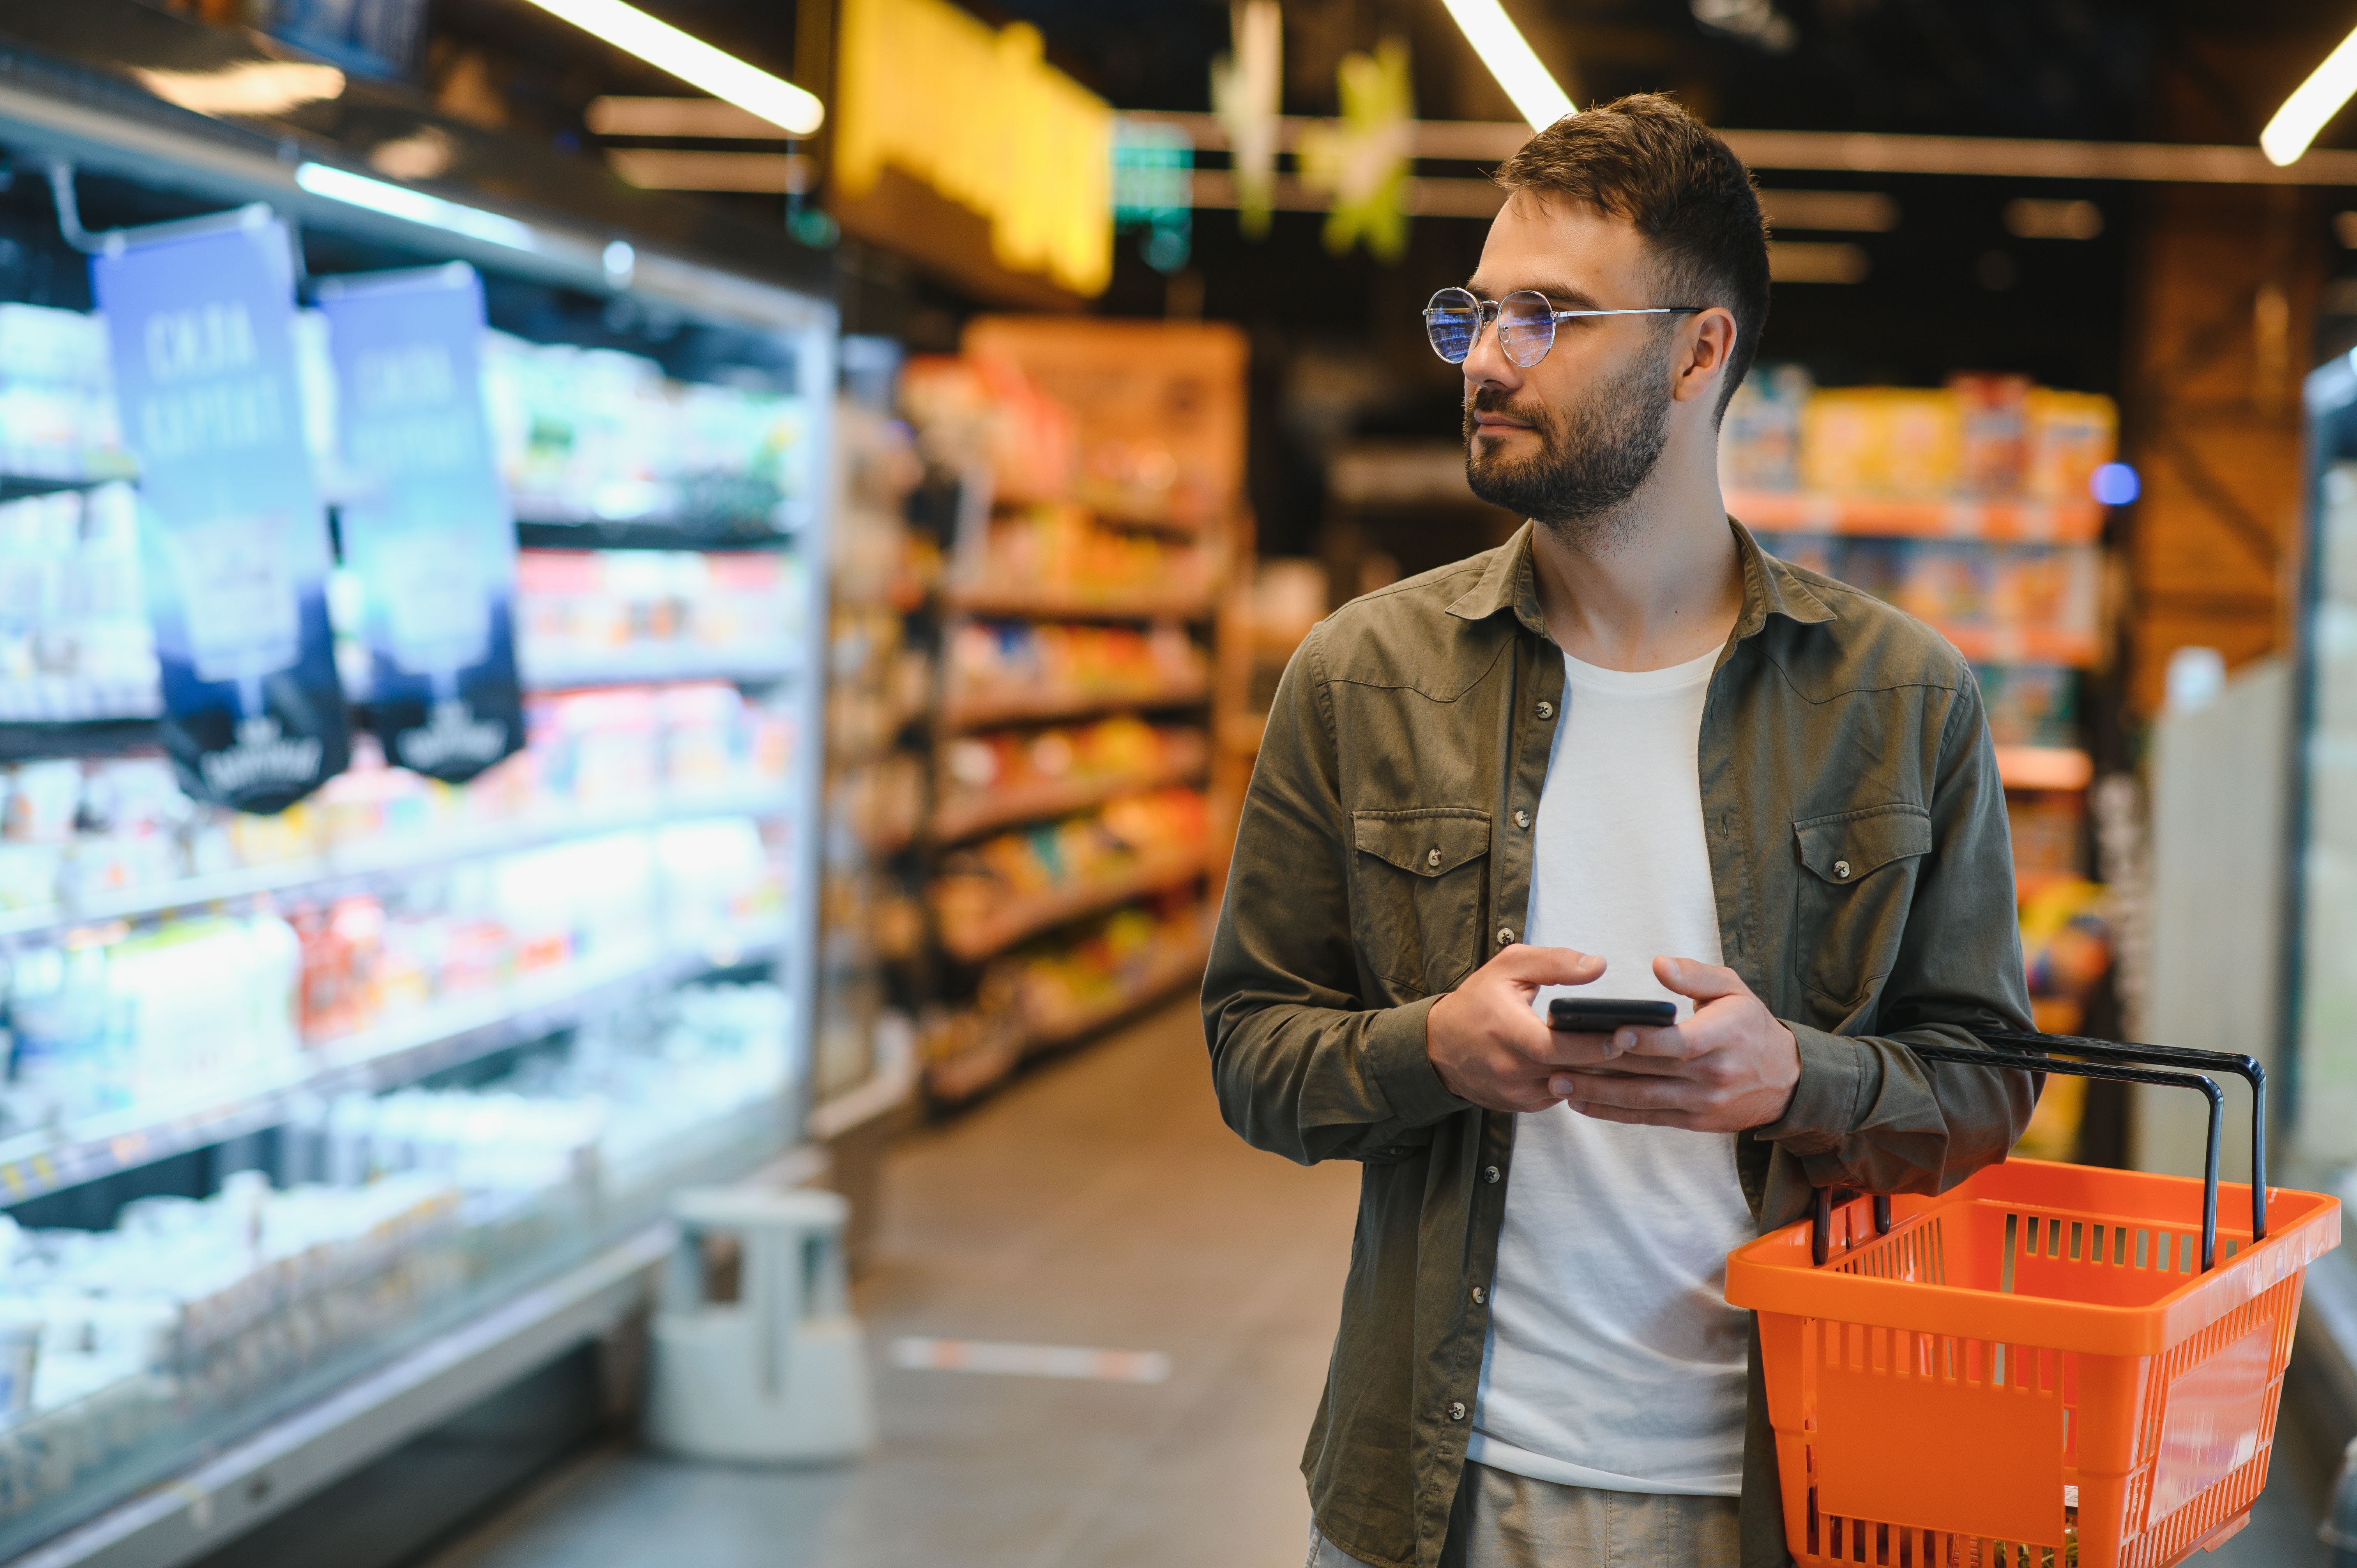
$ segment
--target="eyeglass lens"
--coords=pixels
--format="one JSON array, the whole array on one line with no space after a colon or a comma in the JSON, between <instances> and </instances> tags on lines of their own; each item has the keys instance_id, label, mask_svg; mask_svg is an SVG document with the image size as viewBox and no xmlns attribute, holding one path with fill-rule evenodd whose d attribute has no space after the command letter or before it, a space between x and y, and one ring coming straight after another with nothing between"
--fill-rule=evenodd
<instances>
[{"instance_id":1,"label":"eyeglass lens","mask_svg":"<svg viewBox=\"0 0 2357 1568\"><path fill-rule=\"evenodd\" d=\"M1529 368L1542 361L1553 345L1556 326L1552 305L1535 291L1518 291L1488 307L1464 289L1443 289L1433 296L1425 313L1429 338L1436 352L1448 363L1463 363L1478 340L1485 317L1496 314L1500 349L1519 367Z\"/></svg>"}]
</instances>

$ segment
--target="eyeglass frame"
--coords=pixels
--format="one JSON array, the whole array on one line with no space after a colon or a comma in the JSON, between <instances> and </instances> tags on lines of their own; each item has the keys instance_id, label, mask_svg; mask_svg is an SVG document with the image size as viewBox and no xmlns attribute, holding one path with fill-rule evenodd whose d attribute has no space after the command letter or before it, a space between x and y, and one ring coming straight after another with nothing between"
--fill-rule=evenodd
<instances>
[{"instance_id":1,"label":"eyeglass frame","mask_svg":"<svg viewBox=\"0 0 2357 1568\"><path fill-rule=\"evenodd\" d=\"M1437 290L1420 315L1426 326L1427 341L1445 363L1460 365L1469 359L1483 337L1500 318L1506 301L1525 294L1538 300L1548 311L1548 334L1546 347L1526 364L1500 345L1509 360L1523 370L1533 369L1551 353L1559 324L1566 319L1664 314L1678 315L1704 313L1709 306L1641 307L1612 309L1555 309L1537 289L1515 290L1495 300L1483 300L1466 288L1451 286ZM1432 302L1452 293L1473 302L1479 318L1462 358L1451 360L1432 339L1432 320L1438 308Z\"/></svg>"}]
</instances>

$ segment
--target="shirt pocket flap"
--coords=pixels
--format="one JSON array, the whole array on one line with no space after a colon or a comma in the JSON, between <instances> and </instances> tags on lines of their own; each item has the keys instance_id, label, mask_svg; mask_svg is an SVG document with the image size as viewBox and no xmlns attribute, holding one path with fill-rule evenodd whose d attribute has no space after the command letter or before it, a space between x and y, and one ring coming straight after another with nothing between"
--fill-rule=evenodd
<instances>
[{"instance_id":1,"label":"shirt pocket flap","mask_svg":"<svg viewBox=\"0 0 2357 1568\"><path fill-rule=\"evenodd\" d=\"M1892 805L1795 822L1794 827L1803 864L1822 880L1840 886L1854 884L1891 861L1929 854L1933 843L1928 812L1911 805Z\"/></svg>"},{"instance_id":2,"label":"shirt pocket flap","mask_svg":"<svg viewBox=\"0 0 2357 1568\"><path fill-rule=\"evenodd\" d=\"M1425 811L1353 812L1356 848L1419 876L1438 877L1488 854L1491 841L1491 821L1487 812L1462 808Z\"/></svg>"}]
</instances>

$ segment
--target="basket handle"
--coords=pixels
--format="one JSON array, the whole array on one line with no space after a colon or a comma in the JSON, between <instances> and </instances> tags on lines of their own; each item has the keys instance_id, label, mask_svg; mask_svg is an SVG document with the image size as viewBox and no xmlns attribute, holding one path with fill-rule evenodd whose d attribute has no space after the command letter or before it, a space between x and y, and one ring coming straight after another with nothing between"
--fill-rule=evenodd
<instances>
[{"instance_id":1,"label":"basket handle","mask_svg":"<svg viewBox=\"0 0 2357 1568\"><path fill-rule=\"evenodd\" d=\"M2246 1081L2252 1091L2252 1227L2254 1242L2266 1238L2266 1072L2259 1063L2248 1055L2117 1042L2078 1036L1993 1030L1975 1036L1996 1048L2042 1054L2059 1051L2098 1060L2184 1069L2231 1072Z\"/></svg>"},{"instance_id":2,"label":"basket handle","mask_svg":"<svg viewBox=\"0 0 2357 1568\"><path fill-rule=\"evenodd\" d=\"M1910 1042L1908 1048L1921 1059L1973 1066L1994 1066L2094 1079L2184 1088L2203 1094L2208 1105L2201 1229L2201 1270L2206 1273L2215 1267L2216 1222L2219 1180L2219 1149L2222 1122L2223 1096L2214 1080L2204 1076L2122 1064L2061 1060L2025 1053ZM1828 1187L1817 1189L1813 1213L1811 1244L1813 1263L1821 1267L1829 1258L1833 1194ZM1877 1195L1873 1205L1878 1233L1888 1233L1892 1221L1889 1196ZM2254 1187L2261 1187L2260 1150L2254 1149Z\"/></svg>"}]
</instances>

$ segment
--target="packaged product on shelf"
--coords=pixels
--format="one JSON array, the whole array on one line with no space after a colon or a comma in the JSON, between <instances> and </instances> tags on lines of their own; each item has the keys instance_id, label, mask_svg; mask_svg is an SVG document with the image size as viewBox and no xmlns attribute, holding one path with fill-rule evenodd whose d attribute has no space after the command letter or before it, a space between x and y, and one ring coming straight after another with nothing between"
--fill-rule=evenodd
<instances>
[{"instance_id":1,"label":"packaged product on shelf","mask_svg":"<svg viewBox=\"0 0 2357 1568\"><path fill-rule=\"evenodd\" d=\"M2117 409L2110 397L2035 387L2028 393L2025 410L2027 429L2026 489L2030 495L2050 499L2078 500L2088 498L2093 471L2115 457L2117 439Z\"/></svg>"},{"instance_id":2,"label":"packaged product on shelf","mask_svg":"<svg viewBox=\"0 0 2357 1568\"><path fill-rule=\"evenodd\" d=\"M2064 746L2073 744L2076 736L2078 671L2063 667L2031 664L1976 666L1975 672L1994 743L2002 746Z\"/></svg>"},{"instance_id":3,"label":"packaged product on shelf","mask_svg":"<svg viewBox=\"0 0 2357 1568\"><path fill-rule=\"evenodd\" d=\"M1018 810L1024 797L1060 787L1083 788L1095 783L1175 779L1198 771L1205 765L1209 748L1202 730L1187 725L1152 725L1133 715L1118 715L1091 724L1051 727L1035 732L996 732L953 739L942 746L939 814L947 820L986 812L993 800L1006 800Z\"/></svg>"},{"instance_id":4,"label":"packaged product on shelf","mask_svg":"<svg viewBox=\"0 0 2357 1568\"><path fill-rule=\"evenodd\" d=\"M530 683L542 688L576 682L720 674L783 673L800 661L799 560L777 552L567 551L528 550L519 553L519 659Z\"/></svg>"},{"instance_id":5,"label":"packaged product on shelf","mask_svg":"<svg viewBox=\"0 0 2357 1568\"><path fill-rule=\"evenodd\" d=\"M388 766L372 736L356 736L351 765L307 800L273 817L237 813L188 800L162 758L52 759L0 768L0 911L97 908L180 879L331 855L341 865L362 867L447 846L462 831L494 851L502 823L525 835L567 818L644 814L742 803L786 789L794 742L787 711L720 682L539 693L528 704L528 748L457 787Z\"/></svg>"},{"instance_id":6,"label":"packaged product on shelf","mask_svg":"<svg viewBox=\"0 0 2357 1568\"><path fill-rule=\"evenodd\" d=\"M1803 485L1812 489L1838 493L1881 493L1926 496L1946 495L1956 489L1961 471L1963 434L1957 401L1946 392L1889 387L1819 390L1807 400L1801 415L1801 467Z\"/></svg>"},{"instance_id":7,"label":"packaged product on shelf","mask_svg":"<svg viewBox=\"0 0 2357 1568\"><path fill-rule=\"evenodd\" d=\"M1071 409L1037 390L1016 366L1005 360L917 355L902 368L899 395L928 457L944 468L963 472L987 467L996 496L1008 501L1060 500L1072 495L1078 458L1076 425Z\"/></svg>"},{"instance_id":8,"label":"packaged product on shelf","mask_svg":"<svg viewBox=\"0 0 2357 1568\"><path fill-rule=\"evenodd\" d=\"M750 534L779 532L795 525L806 502L807 414L799 400L771 390L671 381L653 360L608 349L537 344L493 331L484 338L485 398L500 462L521 519L554 524L649 521Z\"/></svg>"},{"instance_id":9,"label":"packaged product on shelf","mask_svg":"<svg viewBox=\"0 0 2357 1568\"><path fill-rule=\"evenodd\" d=\"M124 485L110 483L86 492L70 489L0 503L0 723L151 716L159 711L158 667L142 586L133 492Z\"/></svg>"},{"instance_id":10,"label":"packaged product on shelf","mask_svg":"<svg viewBox=\"0 0 2357 1568\"><path fill-rule=\"evenodd\" d=\"M976 994L978 1006L1011 1011L1028 1043L1035 1045L1069 1038L1167 989L1199 968L1208 926L1204 907L1189 894L1173 894L1111 915L992 962Z\"/></svg>"},{"instance_id":11,"label":"packaged product on shelf","mask_svg":"<svg viewBox=\"0 0 2357 1568\"><path fill-rule=\"evenodd\" d=\"M719 817L576 839L455 865L436 875L413 876L393 895L364 893L294 900L285 916L173 918L135 932L119 924L77 929L60 943L21 950L9 958L8 1016L16 1048L7 1106L15 1128L81 1116L167 1092L221 1092L290 1067L290 1041L323 1046L403 1019L424 1019L430 1034L433 1008L536 975L565 976L579 964L614 972L670 951L769 939L783 911L779 856L749 818Z\"/></svg>"},{"instance_id":12,"label":"packaged product on shelf","mask_svg":"<svg viewBox=\"0 0 2357 1568\"><path fill-rule=\"evenodd\" d=\"M1116 799L1100 809L1024 831L1002 833L945 858L933 897L945 928L974 929L1006 918L1007 899L1115 884L1144 867L1167 865L1177 874L1200 856L1207 832L1205 796L1196 789L1174 788Z\"/></svg>"},{"instance_id":13,"label":"packaged product on shelf","mask_svg":"<svg viewBox=\"0 0 2357 1568\"><path fill-rule=\"evenodd\" d=\"M2029 377L2017 374L1966 372L1950 377L1949 390L1958 403L1961 433L1960 477L1963 489L1971 494L1988 496L2013 495L2022 490L2027 468Z\"/></svg>"},{"instance_id":14,"label":"packaged product on shelf","mask_svg":"<svg viewBox=\"0 0 2357 1568\"><path fill-rule=\"evenodd\" d=\"M131 467L119 427L103 319L96 315L18 303L0 303L0 475L66 480L126 476Z\"/></svg>"},{"instance_id":15,"label":"packaged product on shelf","mask_svg":"<svg viewBox=\"0 0 2357 1568\"><path fill-rule=\"evenodd\" d=\"M1094 695L1150 699L1171 693L1190 693L1209 678L1209 660L1178 626L1163 624L1144 631L1130 627L976 621L961 623L950 639L948 647L950 702Z\"/></svg>"},{"instance_id":16,"label":"packaged product on shelf","mask_svg":"<svg viewBox=\"0 0 2357 1568\"><path fill-rule=\"evenodd\" d=\"M5 1101L7 1133L95 1114L142 1101L169 1102L193 1093L274 1079L295 1069L301 1059L294 1002L303 961L298 939L285 919L265 914L243 918L209 916L170 922L135 935L118 929L76 932L63 943L22 949L7 956L7 1014L14 1051Z\"/></svg>"},{"instance_id":17,"label":"packaged product on shelf","mask_svg":"<svg viewBox=\"0 0 2357 1568\"><path fill-rule=\"evenodd\" d=\"M982 564L964 587L970 591L993 591L1017 596L1046 595L1103 599L1145 596L1184 603L1207 596L1211 579L1211 562L1202 547L1151 532L1105 526L1091 510L1071 503L1034 503L992 521Z\"/></svg>"},{"instance_id":18,"label":"packaged product on shelf","mask_svg":"<svg viewBox=\"0 0 2357 1568\"><path fill-rule=\"evenodd\" d=\"M125 1205L113 1230L24 1230L0 1218L0 1317L28 1373L0 1405L0 1518L18 1517L158 1439L274 1397L396 1331L448 1316L484 1276L533 1266L535 1256L577 1237L599 1201L646 1198L723 1153L771 1145L778 1097L794 1079L784 995L772 984L695 986L586 1025L565 1054L533 1053L509 1077L478 1090L404 1090L315 1102L279 1133L275 1177L242 1170L208 1199L156 1196Z\"/></svg>"},{"instance_id":19,"label":"packaged product on shelf","mask_svg":"<svg viewBox=\"0 0 2357 1568\"><path fill-rule=\"evenodd\" d=\"M1791 490L1800 484L1801 413L1813 390L1808 371L1798 365L1755 366L1731 398L1721 423L1718 451L1721 485L1728 489Z\"/></svg>"},{"instance_id":20,"label":"packaged product on shelf","mask_svg":"<svg viewBox=\"0 0 2357 1568\"><path fill-rule=\"evenodd\" d=\"M2007 811L2017 882L2025 889L2041 887L2058 878L2075 878L2081 872L2084 834L2084 811L2083 795L2076 791L2007 791Z\"/></svg>"}]
</instances>

